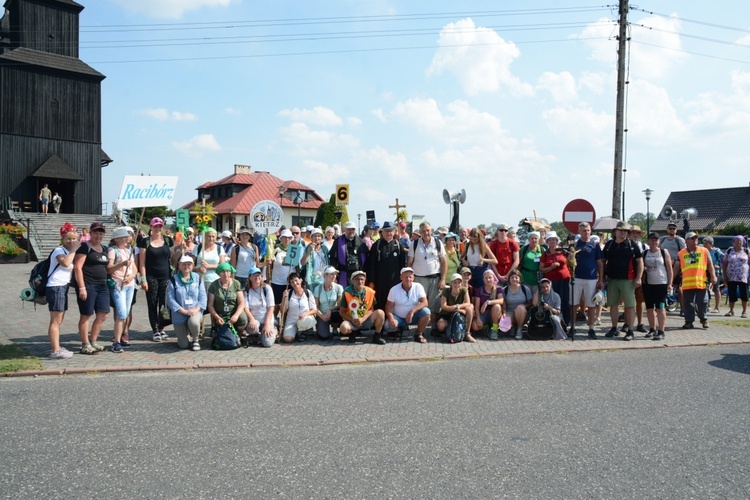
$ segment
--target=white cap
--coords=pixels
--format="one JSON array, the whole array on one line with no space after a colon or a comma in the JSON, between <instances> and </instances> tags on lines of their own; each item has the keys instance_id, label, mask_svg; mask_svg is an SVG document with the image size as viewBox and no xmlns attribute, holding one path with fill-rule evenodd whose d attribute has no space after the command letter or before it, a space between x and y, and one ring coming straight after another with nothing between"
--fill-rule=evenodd
<instances>
[{"instance_id":1,"label":"white cap","mask_svg":"<svg viewBox=\"0 0 750 500\"><path fill-rule=\"evenodd\" d=\"M406 272L414 272L412 268L410 267L405 267L400 270L400 274L402 274Z\"/></svg>"},{"instance_id":2,"label":"white cap","mask_svg":"<svg viewBox=\"0 0 750 500\"><path fill-rule=\"evenodd\" d=\"M292 238L292 234L290 230L289 229L285 229L280 233L280 237L287 237Z\"/></svg>"},{"instance_id":3,"label":"white cap","mask_svg":"<svg viewBox=\"0 0 750 500\"><path fill-rule=\"evenodd\" d=\"M314 226L310 225L307 225L305 229L306 232L311 232L315 229Z\"/></svg>"},{"instance_id":4,"label":"white cap","mask_svg":"<svg viewBox=\"0 0 750 500\"><path fill-rule=\"evenodd\" d=\"M183 263L187 262L194 263L193 259L190 255L186 254L182 256L179 261L180 264Z\"/></svg>"},{"instance_id":5,"label":"white cap","mask_svg":"<svg viewBox=\"0 0 750 500\"><path fill-rule=\"evenodd\" d=\"M117 238L128 237L130 234L127 229L126 227L118 227L113 231L112 238Z\"/></svg>"},{"instance_id":6,"label":"white cap","mask_svg":"<svg viewBox=\"0 0 750 500\"><path fill-rule=\"evenodd\" d=\"M559 241L559 238L556 232L557 231L549 231L546 236L546 240L548 240L552 238L558 239Z\"/></svg>"},{"instance_id":7,"label":"white cap","mask_svg":"<svg viewBox=\"0 0 750 500\"><path fill-rule=\"evenodd\" d=\"M323 233L321 229L317 228L313 228L311 231L311 235L313 235L318 234L323 235Z\"/></svg>"},{"instance_id":8,"label":"white cap","mask_svg":"<svg viewBox=\"0 0 750 500\"><path fill-rule=\"evenodd\" d=\"M340 229L340 225L338 224L334 224L333 228L335 231L339 231Z\"/></svg>"},{"instance_id":9,"label":"white cap","mask_svg":"<svg viewBox=\"0 0 750 500\"><path fill-rule=\"evenodd\" d=\"M232 237L232 232L228 230L226 230L221 233L221 237L230 238Z\"/></svg>"},{"instance_id":10,"label":"white cap","mask_svg":"<svg viewBox=\"0 0 750 500\"><path fill-rule=\"evenodd\" d=\"M450 282L458 280L462 281L463 279L461 275L462 274L454 273L451 277Z\"/></svg>"},{"instance_id":11,"label":"white cap","mask_svg":"<svg viewBox=\"0 0 750 500\"><path fill-rule=\"evenodd\" d=\"M344 229L356 229L356 225L351 221L348 221L344 223Z\"/></svg>"},{"instance_id":12,"label":"white cap","mask_svg":"<svg viewBox=\"0 0 750 500\"><path fill-rule=\"evenodd\" d=\"M337 273L337 271L333 266L329 266L325 268L324 273L325 274L333 274Z\"/></svg>"}]
</instances>

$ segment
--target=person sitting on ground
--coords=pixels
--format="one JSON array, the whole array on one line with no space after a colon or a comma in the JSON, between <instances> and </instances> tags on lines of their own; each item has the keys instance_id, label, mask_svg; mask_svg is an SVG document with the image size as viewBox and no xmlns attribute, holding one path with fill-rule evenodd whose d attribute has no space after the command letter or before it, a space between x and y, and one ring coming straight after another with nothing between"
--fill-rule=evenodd
<instances>
[{"instance_id":1,"label":"person sitting on ground","mask_svg":"<svg viewBox=\"0 0 750 500\"><path fill-rule=\"evenodd\" d=\"M560 308L562 312L563 324L567 326L572 324L570 314L570 280L571 276L568 264L567 251L560 246L560 241L555 231L549 231L546 238L548 249L543 253L539 269L550 282L553 290L561 298L561 304Z\"/></svg>"},{"instance_id":2,"label":"person sitting on ground","mask_svg":"<svg viewBox=\"0 0 750 500\"><path fill-rule=\"evenodd\" d=\"M245 310L244 296L240 282L232 277L236 270L227 262L223 262L216 268L219 278L212 283L208 290L207 303L207 309L217 328L227 323L231 325L239 336L243 337L248 320Z\"/></svg>"},{"instance_id":3,"label":"person sitting on ground","mask_svg":"<svg viewBox=\"0 0 750 500\"><path fill-rule=\"evenodd\" d=\"M456 273L451 275L450 286L441 292L441 306L436 327L439 332L445 332L450 322L452 315L456 313L463 314L466 318L467 331L464 339L468 342L473 343L477 342L471 334L470 327L473 321L474 311L474 307L471 303L467 287L461 287L463 280L460 274ZM493 271L487 270L491 273Z\"/></svg>"},{"instance_id":4,"label":"person sitting on ground","mask_svg":"<svg viewBox=\"0 0 750 500\"><path fill-rule=\"evenodd\" d=\"M499 337L499 326L500 320L503 315L503 309L504 299L502 290L497 284L497 279L492 269L487 269L483 275L483 286L475 290L474 299L474 305L475 315L473 328L475 332L480 332L484 329L489 329L489 336L491 340L497 340Z\"/></svg>"},{"instance_id":5,"label":"person sitting on ground","mask_svg":"<svg viewBox=\"0 0 750 500\"><path fill-rule=\"evenodd\" d=\"M190 255L183 255L179 262L178 273L171 278L167 289L167 304L171 312L171 316L179 348L184 349L190 348L194 351L200 351L199 335L202 318L207 305L207 296L205 288L201 282L201 274L194 272L194 258Z\"/></svg>"},{"instance_id":6,"label":"person sitting on ground","mask_svg":"<svg viewBox=\"0 0 750 500\"><path fill-rule=\"evenodd\" d=\"M503 289L505 313L512 318L512 326L510 332L511 336L515 331L515 339L520 341L523 337L523 327L528 318L528 309L532 306L534 296L529 287L521 283L521 274L518 270L510 271L509 284Z\"/></svg>"},{"instance_id":7,"label":"person sitting on ground","mask_svg":"<svg viewBox=\"0 0 750 500\"><path fill-rule=\"evenodd\" d=\"M342 321L339 309L344 290L342 286L336 282L337 272L334 267L328 266L324 272L324 281L313 292L316 302L317 315L316 322L316 330L317 334L320 339L326 339L330 338L332 329L336 331L339 327Z\"/></svg>"},{"instance_id":8,"label":"person sitting on ground","mask_svg":"<svg viewBox=\"0 0 750 500\"><path fill-rule=\"evenodd\" d=\"M355 271L350 277L352 284L346 287L343 292L339 310L342 321L340 328L341 336L349 336L349 342L353 344L356 340L356 332L363 329L374 328L375 332L372 343L382 345L387 343L382 337L382 332L384 321L384 314L382 309L376 309L375 289L365 286L367 274L363 271Z\"/></svg>"},{"instance_id":9,"label":"person sitting on ground","mask_svg":"<svg viewBox=\"0 0 750 500\"><path fill-rule=\"evenodd\" d=\"M414 336L415 341L421 343L427 343L424 332L430 322L431 314L428 304L428 299L424 287L419 283L415 282L414 270L408 266L400 270L401 283L392 287L388 295L386 307L386 331L394 332L401 328L406 328L411 325L417 325L417 332Z\"/></svg>"},{"instance_id":10,"label":"person sitting on ground","mask_svg":"<svg viewBox=\"0 0 750 500\"><path fill-rule=\"evenodd\" d=\"M51 349L50 359L68 359L73 356L73 353L60 345L60 326L68 309L68 292L72 273L74 268L73 263L79 245L78 234L75 227L67 223L60 228L61 244L50 254L50 269L45 294L50 314L50 321L48 329L48 333Z\"/></svg>"},{"instance_id":11,"label":"person sitting on ground","mask_svg":"<svg viewBox=\"0 0 750 500\"><path fill-rule=\"evenodd\" d=\"M130 239L130 233L126 227L118 227L113 232L114 245L108 249L108 262L107 270L110 276L110 291L111 301L114 306L115 314L111 351L115 353L123 353L123 347L121 342L125 323L130 313L132 301L135 289L135 281L137 270L132 248L129 243Z\"/></svg>"},{"instance_id":12,"label":"person sitting on ground","mask_svg":"<svg viewBox=\"0 0 750 500\"><path fill-rule=\"evenodd\" d=\"M561 307L561 298L552 288L552 281L545 277L540 280L539 289L533 300L533 305L539 307L543 310L549 312L554 331L553 336L553 340L567 340L568 338L562 325L563 320Z\"/></svg>"},{"instance_id":13,"label":"person sitting on ground","mask_svg":"<svg viewBox=\"0 0 750 500\"><path fill-rule=\"evenodd\" d=\"M272 288L263 282L262 272L260 268L254 267L249 270L249 279L244 291L245 307L245 312L248 318L248 325L246 331L249 338L253 340L257 339L263 347L272 348L278 335L278 331L275 325L274 316L275 302Z\"/></svg>"},{"instance_id":14,"label":"person sitting on ground","mask_svg":"<svg viewBox=\"0 0 750 500\"><path fill-rule=\"evenodd\" d=\"M285 343L291 343L295 341L304 342L307 340L307 335L316 325L315 316L317 312L315 300L311 291L305 287L303 282L298 273L293 272L288 275L288 288L283 295L281 307L282 322L283 326L282 333L282 338Z\"/></svg>"}]
</instances>

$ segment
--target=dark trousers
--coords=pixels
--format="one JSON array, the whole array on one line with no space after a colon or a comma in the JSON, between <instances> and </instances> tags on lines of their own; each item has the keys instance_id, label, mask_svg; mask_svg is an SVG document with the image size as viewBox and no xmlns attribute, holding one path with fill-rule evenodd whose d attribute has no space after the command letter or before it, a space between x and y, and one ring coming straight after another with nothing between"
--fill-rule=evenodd
<instances>
[{"instance_id":1,"label":"dark trousers","mask_svg":"<svg viewBox=\"0 0 750 500\"><path fill-rule=\"evenodd\" d=\"M161 331L163 329L160 311L165 304L166 293L169 281L168 279L159 280L154 278L147 277L148 289L146 296L150 324L153 332Z\"/></svg>"},{"instance_id":2,"label":"dark trousers","mask_svg":"<svg viewBox=\"0 0 750 500\"><path fill-rule=\"evenodd\" d=\"M564 280L556 280L551 282L552 288L561 298L561 311L563 319L567 326L571 326L570 309L570 279Z\"/></svg>"}]
</instances>

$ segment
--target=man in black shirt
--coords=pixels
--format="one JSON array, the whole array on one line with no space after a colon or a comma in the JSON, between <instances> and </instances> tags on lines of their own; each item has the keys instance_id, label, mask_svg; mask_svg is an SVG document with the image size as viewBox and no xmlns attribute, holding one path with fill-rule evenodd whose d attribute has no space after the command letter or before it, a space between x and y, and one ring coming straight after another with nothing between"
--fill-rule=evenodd
<instances>
[{"instance_id":1,"label":"man in black shirt","mask_svg":"<svg viewBox=\"0 0 750 500\"><path fill-rule=\"evenodd\" d=\"M624 305L625 321L627 332L624 340L629 341L633 340L634 336L632 329L633 325L635 308L635 288L641 286L641 277L643 269L642 253L638 245L629 238L630 225L623 221L619 221L615 229L615 238L606 243L603 252L603 262L606 275L608 279L607 290L607 304L610 308L610 314L612 322L612 327L605 336L611 338L617 335L617 325L619 314L619 304L622 299Z\"/></svg>"}]
</instances>

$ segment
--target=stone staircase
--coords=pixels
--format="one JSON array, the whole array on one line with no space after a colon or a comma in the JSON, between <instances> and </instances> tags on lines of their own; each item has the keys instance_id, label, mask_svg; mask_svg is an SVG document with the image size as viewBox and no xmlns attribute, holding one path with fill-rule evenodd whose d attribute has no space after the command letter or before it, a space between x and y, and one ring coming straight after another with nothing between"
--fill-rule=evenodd
<instances>
[{"instance_id":1,"label":"stone staircase","mask_svg":"<svg viewBox=\"0 0 750 500\"><path fill-rule=\"evenodd\" d=\"M120 225L119 220L112 216L89 214L60 214L50 213L46 215L33 212L20 212L11 210L7 212L11 219L29 228L29 240L31 244L31 260L39 260L47 257L55 247L60 244L59 228L67 222L77 227L79 232L85 227L89 227L92 222L97 221L103 222L107 229L103 242L108 243L114 228Z\"/></svg>"}]
</instances>

